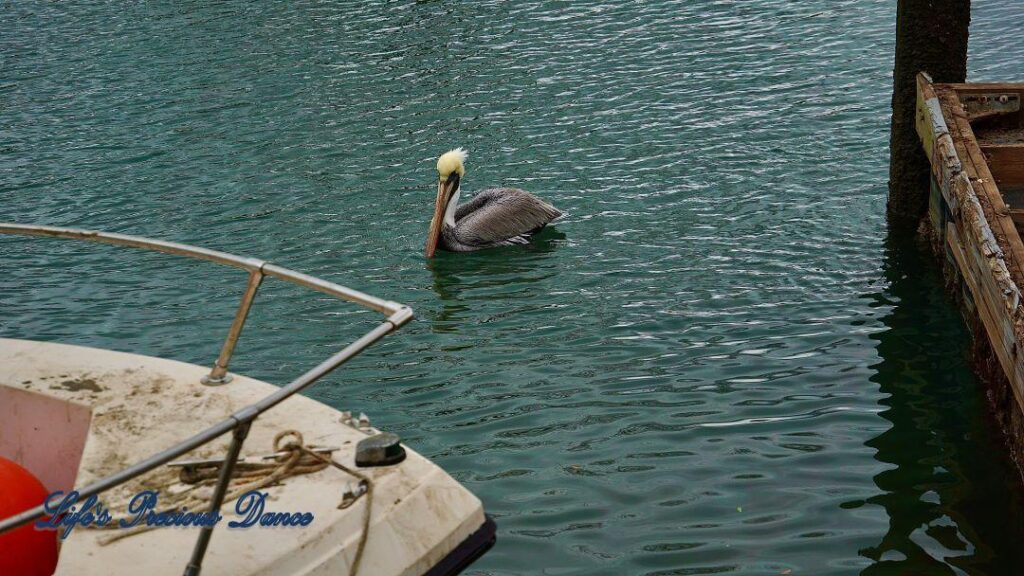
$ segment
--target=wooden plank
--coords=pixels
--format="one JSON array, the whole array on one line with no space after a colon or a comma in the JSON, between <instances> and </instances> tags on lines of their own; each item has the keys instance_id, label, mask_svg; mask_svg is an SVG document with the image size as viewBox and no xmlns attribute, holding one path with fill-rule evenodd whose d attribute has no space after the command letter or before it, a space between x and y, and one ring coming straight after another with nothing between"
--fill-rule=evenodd
<instances>
[{"instance_id":1,"label":"wooden plank","mask_svg":"<svg viewBox=\"0 0 1024 576\"><path fill-rule=\"evenodd\" d=\"M928 76L921 72L917 76L917 107L915 119L915 128L920 138L926 155L931 162L936 139L949 132L945 123L939 101Z\"/></svg>"},{"instance_id":2,"label":"wooden plank","mask_svg":"<svg viewBox=\"0 0 1024 576\"><path fill-rule=\"evenodd\" d=\"M1024 261L1024 245L984 158L969 122L960 105L956 93L944 85L936 85L935 89L943 108L956 154L962 161L962 167L969 179L976 196L984 209L986 220L1000 247L1005 253L1006 265L1016 286L1024 286L1024 273L1021 268Z\"/></svg>"},{"instance_id":3,"label":"wooden plank","mask_svg":"<svg viewBox=\"0 0 1024 576\"><path fill-rule=\"evenodd\" d=\"M931 171L942 195L949 204L954 203L953 185L957 176L964 171L952 139L949 134L942 134L935 141L931 166Z\"/></svg>"},{"instance_id":4,"label":"wooden plank","mask_svg":"<svg viewBox=\"0 0 1024 576\"><path fill-rule=\"evenodd\" d=\"M970 291L988 338L995 348L1006 373L1010 374L1015 371L1012 362L1004 362L1006 355L998 353L1005 350L1005 331L998 320L998 309L992 302L990 297L985 292L979 282L981 271L977 268L973 257L968 257L966 253L969 249L964 246L957 228L952 226L947 228L946 237L947 243L952 251L959 270Z\"/></svg>"},{"instance_id":5,"label":"wooden plank","mask_svg":"<svg viewBox=\"0 0 1024 576\"><path fill-rule=\"evenodd\" d=\"M949 83L947 84L942 84L959 92L971 93L992 92L1015 92L1024 93L1024 83Z\"/></svg>"},{"instance_id":6,"label":"wooden plank","mask_svg":"<svg viewBox=\"0 0 1024 576\"><path fill-rule=\"evenodd\" d=\"M993 175L998 186L1015 187L1024 186L1024 144L981 144L980 149L986 159L986 163Z\"/></svg>"},{"instance_id":7,"label":"wooden plank","mask_svg":"<svg viewBox=\"0 0 1024 576\"><path fill-rule=\"evenodd\" d=\"M1016 209L1010 208L1009 211L1010 216L1014 223L1020 225L1024 225L1024 209Z\"/></svg>"},{"instance_id":8,"label":"wooden plank","mask_svg":"<svg viewBox=\"0 0 1024 576\"><path fill-rule=\"evenodd\" d=\"M1012 279L1006 265L1004 254L1000 248L989 226L985 213L977 196L967 183L967 189L958 192L957 199L960 204L961 217L955 225L967 254L971 254L971 249L979 255L979 272L985 272L978 280L983 284L991 284L991 293L1002 295L994 301L1002 302L1005 314L1010 317L1016 317L1020 303L1020 289ZM960 175L957 180L962 183L965 179ZM962 189L957 184L956 189Z\"/></svg>"},{"instance_id":9,"label":"wooden plank","mask_svg":"<svg viewBox=\"0 0 1024 576\"><path fill-rule=\"evenodd\" d=\"M952 182L948 184L949 190L949 198L948 203L954 221L961 221L961 206L964 205L965 199L974 194L974 192L969 179L965 173L962 172L953 177Z\"/></svg>"},{"instance_id":10,"label":"wooden plank","mask_svg":"<svg viewBox=\"0 0 1024 576\"><path fill-rule=\"evenodd\" d=\"M971 230L966 230L962 236L955 226L948 226L946 239L971 294L975 309L985 329L986 335L1009 381L1018 405L1024 408L1024 358L1020 354L1012 315L1007 314L1004 297L992 281L993 277L989 259L979 252L977 244L968 239L974 236Z\"/></svg>"}]
</instances>

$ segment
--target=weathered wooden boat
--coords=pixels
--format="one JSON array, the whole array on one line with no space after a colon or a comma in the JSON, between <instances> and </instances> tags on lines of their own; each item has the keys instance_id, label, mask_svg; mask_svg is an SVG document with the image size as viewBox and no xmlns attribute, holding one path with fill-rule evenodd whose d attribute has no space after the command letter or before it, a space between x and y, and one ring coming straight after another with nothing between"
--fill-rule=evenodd
<instances>
[{"instance_id":1,"label":"weathered wooden boat","mask_svg":"<svg viewBox=\"0 0 1024 576\"><path fill-rule=\"evenodd\" d=\"M946 256L945 272L950 285L955 288L976 341L982 345L976 365L994 364L981 372L995 386L993 399L1016 454L1018 465L1024 467L1024 457L1019 456L1024 446L1024 314L1020 295L1024 282L1024 244L1020 235L1024 221L1024 113L1021 108L1024 83L970 83L948 84L933 83L926 74L918 74L916 128L930 163L931 185L928 217L933 242Z\"/></svg>"},{"instance_id":2,"label":"weathered wooden boat","mask_svg":"<svg viewBox=\"0 0 1024 576\"><path fill-rule=\"evenodd\" d=\"M459 573L494 542L494 524L484 513L481 502L436 465L370 425L368 418L338 411L298 393L413 318L410 308L262 261L185 245L116 234L48 227L0 224L0 233L76 239L152 250L234 266L249 273L240 306L213 369L147 356L47 342L0 339L0 456L17 462L41 480L49 492L77 490L82 499L95 494L114 517L108 529L75 526L61 545L55 575L175 574L266 575L436 576ZM279 278L383 313L384 321L334 355L282 387L228 372L229 361L263 278ZM134 495L148 490L192 512L220 511L225 522L208 526L117 528L118 521L134 519L127 509ZM306 525L240 528L222 526L230 520L245 522L232 500L243 490L265 495L266 512L311 514ZM42 504L0 520L0 546L3 533L39 520L48 510Z\"/></svg>"}]
</instances>

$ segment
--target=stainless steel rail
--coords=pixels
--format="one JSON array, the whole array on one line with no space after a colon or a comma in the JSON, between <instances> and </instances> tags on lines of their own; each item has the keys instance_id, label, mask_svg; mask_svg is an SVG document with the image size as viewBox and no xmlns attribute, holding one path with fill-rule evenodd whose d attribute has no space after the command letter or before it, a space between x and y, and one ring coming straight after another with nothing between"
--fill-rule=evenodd
<instances>
[{"instance_id":1,"label":"stainless steel rail","mask_svg":"<svg viewBox=\"0 0 1024 576\"><path fill-rule=\"evenodd\" d=\"M189 438L134 465L112 474L77 490L82 498L101 493L156 468L213 440L230 431L234 434L221 470L209 511L216 512L221 508L235 462L253 421L261 414L309 386L389 333L402 326L413 318L412 310L404 305L380 299L346 287L259 260L193 246L126 235L86 230L43 226L0 223L0 234L10 234L75 239L145 249L204 260L249 271L249 277L242 299L220 353L209 375L203 378L203 384L221 384L231 381L227 371L231 356L263 278L268 276L277 278L370 308L387 316L385 321L323 362L276 391ZM209 526L201 530L189 562L184 571L185 576L198 576L213 528ZM44 504L0 521L0 534L32 522L45 515Z\"/></svg>"}]
</instances>

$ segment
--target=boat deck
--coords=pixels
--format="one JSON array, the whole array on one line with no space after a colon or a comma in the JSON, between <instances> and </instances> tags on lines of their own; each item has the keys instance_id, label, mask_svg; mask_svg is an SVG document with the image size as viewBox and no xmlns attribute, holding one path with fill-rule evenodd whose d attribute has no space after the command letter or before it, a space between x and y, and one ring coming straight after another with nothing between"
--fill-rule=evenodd
<instances>
[{"instance_id":1,"label":"boat deck","mask_svg":"<svg viewBox=\"0 0 1024 576\"><path fill-rule=\"evenodd\" d=\"M209 368L139 355L53 343L0 339L0 422L6 422L0 440L0 454L33 469L51 491L87 484L142 460L274 392L279 388L238 374L229 384L210 388L199 383ZM358 481L340 470L329 468L309 474L290 477L269 489L268 511L314 513L315 520L309 527L229 529L226 522L236 519L233 501L226 502L203 565L203 576L250 574L349 574L363 527L365 496L346 509L339 509L346 486ZM407 447L407 458L398 465L357 469L373 481L372 515L360 575L417 575L426 573L485 523L481 502L439 468ZM102 545L101 541L120 530L75 529L62 546L57 575L181 574L199 532L198 528L157 528ZM243 456L271 454L274 435L290 428L302 433L305 443L339 448L332 456L342 464L354 468L355 444L372 431L343 423L342 413L306 397L296 396L256 419L243 448ZM169 490L183 489L184 485L164 486L169 470L164 466L99 496L118 515L131 494L156 485ZM224 458L230 434L189 453L187 459Z\"/></svg>"}]
</instances>

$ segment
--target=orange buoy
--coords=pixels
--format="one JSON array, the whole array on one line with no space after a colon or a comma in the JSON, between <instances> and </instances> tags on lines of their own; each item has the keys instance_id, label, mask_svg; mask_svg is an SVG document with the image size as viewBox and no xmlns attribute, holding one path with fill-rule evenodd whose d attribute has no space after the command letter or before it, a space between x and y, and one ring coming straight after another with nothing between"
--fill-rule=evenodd
<instances>
[{"instance_id":1,"label":"orange buoy","mask_svg":"<svg viewBox=\"0 0 1024 576\"><path fill-rule=\"evenodd\" d=\"M24 576L51 576L57 565L57 532L52 530L36 530L33 523L0 535L0 574ZM40 504L48 495L47 490L33 474L15 462L0 457L0 519L16 514Z\"/></svg>"}]
</instances>

